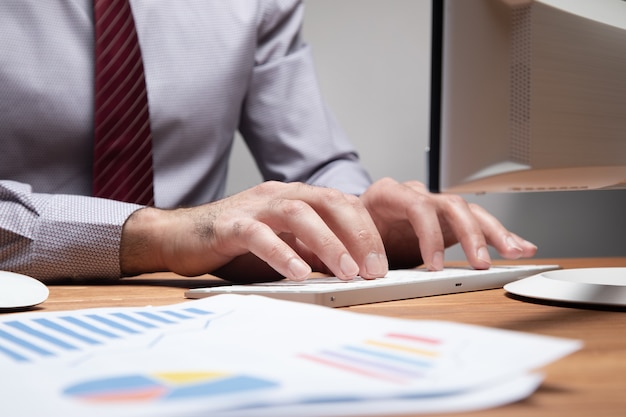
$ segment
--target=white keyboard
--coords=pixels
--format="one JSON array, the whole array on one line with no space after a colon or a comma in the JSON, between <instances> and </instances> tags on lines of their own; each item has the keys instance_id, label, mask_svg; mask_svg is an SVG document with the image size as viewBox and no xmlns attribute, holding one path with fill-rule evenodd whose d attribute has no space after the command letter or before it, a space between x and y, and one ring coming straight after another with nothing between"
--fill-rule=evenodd
<instances>
[{"instance_id":1,"label":"white keyboard","mask_svg":"<svg viewBox=\"0 0 626 417\"><path fill-rule=\"evenodd\" d=\"M510 282L546 271L558 269L558 265L524 265L520 266L499 266L484 270L476 270L468 268L448 268L442 271L433 272L421 269L391 270L386 277L373 280L366 280L358 277L350 281L344 281L334 277L312 278L301 283L287 280L246 285L231 285L191 289L185 292L186 298L200 298L220 294L253 294L288 300L318 304L334 307L341 307L353 305L462 292L499 288Z\"/></svg>"}]
</instances>

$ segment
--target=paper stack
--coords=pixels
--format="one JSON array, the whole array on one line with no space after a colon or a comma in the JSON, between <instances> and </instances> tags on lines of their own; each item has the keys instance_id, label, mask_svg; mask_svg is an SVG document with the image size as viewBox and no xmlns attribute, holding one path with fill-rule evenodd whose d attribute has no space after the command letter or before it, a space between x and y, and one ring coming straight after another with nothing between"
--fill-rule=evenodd
<instances>
[{"instance_id":1,"label":"paper stack","mask_svg":"<svg viewBox=\"0 0 626 417\"><path fill-rule=\"evenodd\" d=\"M51 410L66 417L205 416L219 417L278 416L354 416L466 411L498 406L527 397L540 385L542 377L536 370L580 348L581 342L446 322L394 319L256 296L221 295L164 307L89 309L65 312L23 313L0 317L0 366L2 370L0 415L13 417L43 415Z\"/></svg>"}]
</instances>

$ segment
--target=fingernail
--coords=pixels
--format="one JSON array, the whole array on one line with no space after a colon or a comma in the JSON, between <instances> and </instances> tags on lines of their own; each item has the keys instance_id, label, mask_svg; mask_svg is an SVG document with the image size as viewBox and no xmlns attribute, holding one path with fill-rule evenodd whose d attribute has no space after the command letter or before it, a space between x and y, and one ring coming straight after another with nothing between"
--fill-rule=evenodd
<instances>
[{"instance_id":1,"label":"fingernail","mask_svg":"<svg viewBox=\"0 0 626 417\"><path fill-rule=\"evenodd\" d=\"M288 270L291 275L291 279L297 281L302 281L308 278L312 271L309 265L297 258L292 258L288 264Z\"/></svg>"},{"instance_id":2,"label":"fingernail","mask_svg":"<svg viewBox=\"0 0 626 417\"><path fill-rule=\"evenodd\" d=\"M510 249L515 250L513 251L517 252L517 257L521 256L521 255L523 251L522 249L517 243L513 237L509 236L506 240L506 242Z\"/></svg>"},{"instance_id":3,"label":"fingernail","mask_svg":"<svg viewBox=\"0 0 626 417\"><path fill-rule=\"evenodd\" d=\"M478 249L477 254L476 254L478 259L488 264L491 264L491 259L488 251L486 247L482 247Z\"/></svg>"},{"instance_id":4,"label":"fingernail","mask_svg":"<svg viewBox=\"0 0 626 417\"><path fill-rule=\"evenodd\" d=\"M434 271L438 271L443 269L443 263L444 255L442 251L437 251L433 253L433 255L429 270Z\"/></svg>"},{"instance_id":5,"label":"fingernail","mask_svg":"<svg viewBox=\"0 0 626 417\"><path fill-rule=\"evenodd\" d=\"M345 278L352 278L358 275L359 268L355 261L347 253L343 253L340 258L340 269Z\"/></svg>"},{"instance_id":6,"label":"fingernail","mask_svg":"<svg viewBox=\"0 0 626 417\"><path fill-rule=\"evenodd\" d=\"M533 247L536 251L538 248L538 246L533 243L526 240L524 240L525 243L531 247Z\"/></svg>"},{"instance_id":7,"label":"fingernail","mask_svg":"<svg viewBox=\"0 0 626 417\"><path fill-rule=\"evenodd\" d=\"M386 275L388 270L388 263L386 257L376 252L372 252L368 254L365 260L365 266L367 273L370 277L382 277Z\"/></svg>"}]
</instances>

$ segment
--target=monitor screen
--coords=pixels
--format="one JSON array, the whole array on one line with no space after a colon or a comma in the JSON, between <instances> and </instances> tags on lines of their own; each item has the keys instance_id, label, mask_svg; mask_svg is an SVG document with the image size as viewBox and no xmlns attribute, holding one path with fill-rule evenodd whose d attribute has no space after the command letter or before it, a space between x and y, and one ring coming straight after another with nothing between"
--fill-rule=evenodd
<instances>
[{"instance_id":1,"label":"monitor screen","mask_svg":"<svg viewBox=\"0 0 626 417\"><path fill-rule=\"evenodd\" d=\"M477 193L609 189L626 189L626 0L433 0L431 121L430 144L428 152L430 190L438 192Z\"/></svg>"}]
</instances>

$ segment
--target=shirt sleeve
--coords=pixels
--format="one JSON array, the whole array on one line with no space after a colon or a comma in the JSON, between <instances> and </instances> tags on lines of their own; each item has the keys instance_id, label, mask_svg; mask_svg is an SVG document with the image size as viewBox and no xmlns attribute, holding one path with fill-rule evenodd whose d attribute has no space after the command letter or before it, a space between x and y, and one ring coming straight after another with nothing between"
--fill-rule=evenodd
<instances>
[{"instance_id":1,"label":"shirt sleeve","mask_svg":"<svg viewBox=\"0 0 626 417\"><path fill-rule=\"evenodd\" d=\"M323 100L314 69L310 47L302 40L300 35L303 15L303 5L301 1L283 0L273 2L261 17L255 63L247 96L244 103L240 130L265 179L289 182L296 181L336 188L348 193L361 194L372 182L360 163L355 149L339 126Z\"/></svg>"},{"instance_id":2,"label":"shirt sleeve","mask_svg":"<svg viewBox=\"0 0 626 417\"><path fill-rule=\"evenodd\" d=\"M130 214L142 206L109 200L75 195L57 195L33 193L29 185L11 181L0 181L0 268L29 275L46 282L68 278L76 280L103 279L114 279L120 277L119 246L123 224Z\"/></svg>"}]
</instances>

